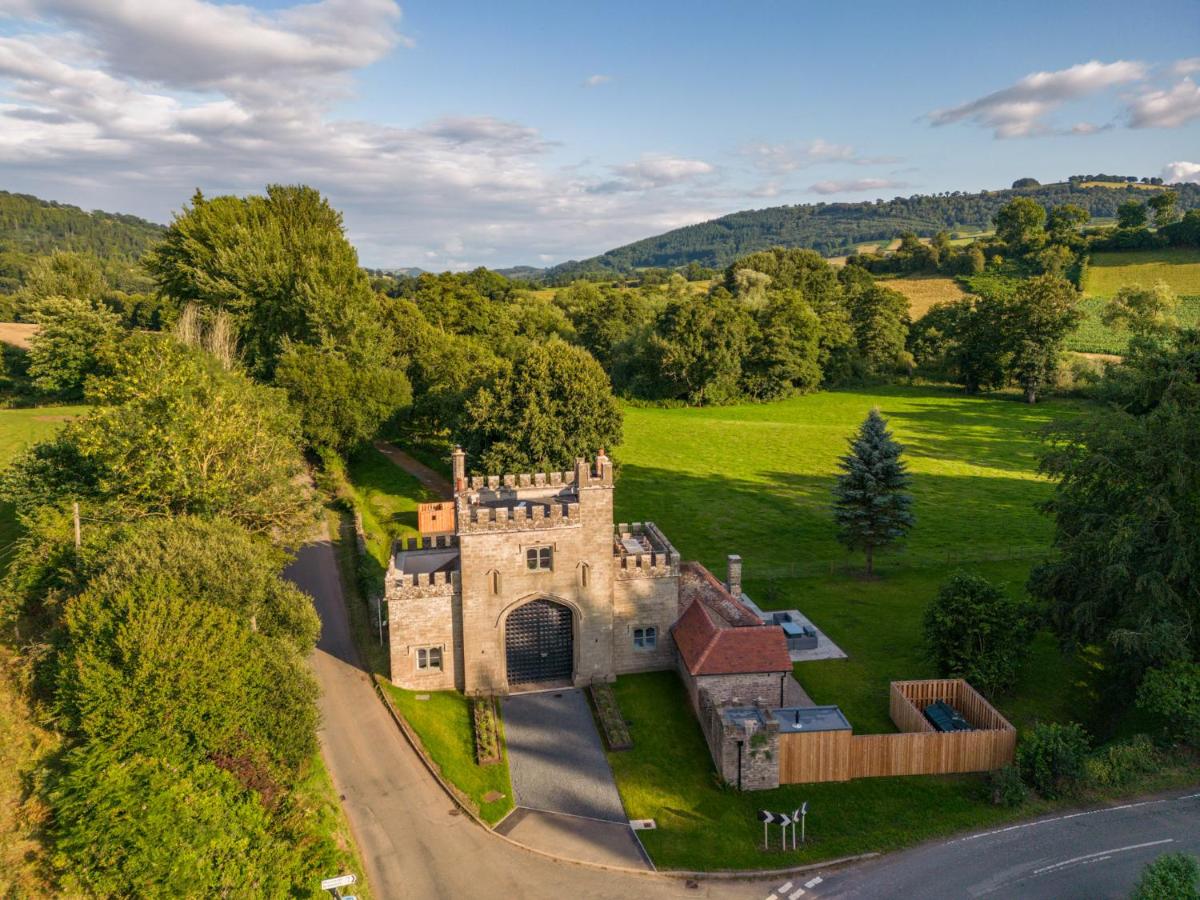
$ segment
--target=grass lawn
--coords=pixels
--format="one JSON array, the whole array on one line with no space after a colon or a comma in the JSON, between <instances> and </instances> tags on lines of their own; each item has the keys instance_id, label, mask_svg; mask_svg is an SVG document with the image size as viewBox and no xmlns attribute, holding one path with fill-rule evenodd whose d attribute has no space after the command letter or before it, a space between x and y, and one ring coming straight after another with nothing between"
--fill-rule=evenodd
<instances>
[{"instance_id":1,"label":"grass lawn","mask_svg":"<svg viewBox=\"0 0 1200 900\"><path fill-rule=\"evenodd\" d=\"M1087 296L1110 297L1123 285L1136 284L1148 287L1160 280L1165 281L1178 295L1200 295L1200 249L1166 248L1155 250L1098 252L1092 254L1083 287Z\"/></svg>"},{"instance_id":2,"label":"grass lawn","mask_svg":"<svg viewBox=\"0 0 1200 900\"><path fill-rule=\"evenodd\" d=\"M888 709L888 682L934 675L919 643L921 615L943 580L958 567L980 573L1014 593L1021 591L1030 567L1045 551L1053 526L1034 506L1050 494L1050 484L1036 474L1038 427L1079 409L1078 402L1055 400L1030 407L1009 396L968 397L950 388L890 386L822 393L771 404L702 409L626 409L625 442L616 453L621 465L615 500L618 521L655 520L685 557L698 559L721 576L728 552L743 556L747 591L765 608L800 608L849 654L850 659L797 665L797 677L818 703L840 704L858 733L892 730ZM858 574L862 558L847 555L836 541L830 510L832 482L847 439L873 405L880 407L906 451L913 477L915 527L906 545L877 559L880 577L868 581ZM1077 705L1091 691L1092 671L1082 659L1064 658L1047 635L1038 639L1022 680L1012 698L998 698L998 705L1020 725L1069 712L1086 721L1087 707Z\"/></svg>"},{"instance_id":3,"label":"grass lawn","mask_svg":"<svg viewBox=\"0 0 1200 900\"><path fill-rule=\"evenodd\" d=\"M339 863L336 874L352 872L359 878L354 890L356 896L365 900L371 900L372 894L366 881L364 867L344 812L338 800L335 789L321 754L317 751L310 759L302 776L295 789L315 815L318 823L317 831L331 836L338 849Z\"/></svg>"},{"instance_id":4,"label":"grass lawn","mask_svg":"<svg viewBox=\"0 0 1200 900\"><path fill-rule=\"evenodd\" d=\"M417 536L417 508L419 503L440 499L427 490L418 480L397 466L374 448L366 448L352 458L346 471L353 488L356 504L361 514L370 552L385 568L393 540Z\"/></svg>"},{"instance_id":5,"label":"grass lawn","mask_svg":"<svg viewBox=\"0 0 1200 900\"><path fill-rule=\"evenodd\" d=\"M933 304L941 302L949 302L960 299L966 295L955 278L940 276L909 276L897 278L879 278L881 284L902 294L908 299L911 318L915 320L924 315Z\"/></svg>"},{"instance_id":6,"label":"grass lawn","mask_svg":"<svg viewBox=\"0 0 1200 900\"><path fill-rule=\"evenodd\" d=\"M474 802L482 818L490 824L495 824L513 808L512 793L506 752L503 742L503 724L500 722L502 758L496 765L482 766L475 763L473 729L467 697L452 691L419 693L402 689L386 683L384 688L400 713L419 736L423 745L446 779L455 785ZM482 797L493 791L503 795L500 800L485 803Z\"/></svg>"}]
</instances>

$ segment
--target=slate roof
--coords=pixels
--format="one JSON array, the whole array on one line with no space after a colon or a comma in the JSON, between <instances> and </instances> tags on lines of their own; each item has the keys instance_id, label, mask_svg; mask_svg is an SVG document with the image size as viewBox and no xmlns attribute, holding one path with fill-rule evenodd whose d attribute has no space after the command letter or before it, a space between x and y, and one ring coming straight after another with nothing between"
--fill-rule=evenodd
<instances>
[{"instance_id":1,"label":"slate roof","mask_svg":"<svg viewBox=\"0 0 1200 900\"><path fill-rule=\"evenodd\" d=\"M681 565L680 594L684 612L672 627L672 635L686 667L692 675L723 675L792 671L792 665L782 628L776 625L766 625L761 618L728 592L722 584L699 563L691 562Z\"/></svg>"}]
</instances>

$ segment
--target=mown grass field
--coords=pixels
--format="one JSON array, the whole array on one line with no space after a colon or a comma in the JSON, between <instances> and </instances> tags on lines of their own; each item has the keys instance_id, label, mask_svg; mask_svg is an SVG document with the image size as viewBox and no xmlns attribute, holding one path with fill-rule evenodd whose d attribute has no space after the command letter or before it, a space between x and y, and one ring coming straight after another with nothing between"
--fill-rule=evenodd
<instances>
[{"instance_id":1,"label":"mown grass field","mask_svg":"<svg viewBox=\"0 0 1200 900\"><path fill-rule=\"evenodd\" d=\"M817 703L839 703L858 732L893 730L888 714L888 681L934 675L921 650L920 617L942 581L958 567L983 574L1015 593L1022 590L1031 564L1046 551L1053 524L1034 509L1052 487L1035 472L1040 445L1035 432L1054 418L1078 411L1078 403L1059 399L1030 407L1009 396L968 397L951 388L890 386L865 390L830 391L770 404L701 409L627 409L615 503L618 521L655 520L686 558L698 559L720 576L729 552L743 556L746 589L766 608L799 608L814 619L851 657L799 666L796 674ZM846 440L874 405L883 410L898 440L907 447L917 523L905 545L878 558L879 579L860 577L861 557L848 555L836 540L830 508L837 458L845 452ZM1082 661L1064 659L1048 636L1038 639L1024 679L1012 698L1000 698L1000 707L1023 725L1040 716L1081 715L1088 674Z\"/></svg>"},{"instance_id":2,"label":"mown grass field","mask_svg":"<svg viewBox=\"0 0 1200 900\"><path fill-rule=\"evenodd\" d=\"M1149 287L1161 279L1178 295L1200 295L1200 249L1167 248L1157 250L1118 252L1100 252L1092 254L1083 285L1085 294L1094 297L1112 297L1122 286L1134 284Z\"/></svg>"},{"instance_id":3,"label":"mown grass field","mask_svg":"<svg viewBox=\"0 0 1200 900\"><path fill-rule=\"evenodd\" d=\"M909 299L910 316L914 321L924 315L935 303L950 302L960 299L966 295L955 278L948 277L936 276L914 276L878 279L881 284L902 294Z\"/></svg>"}]
</instances>

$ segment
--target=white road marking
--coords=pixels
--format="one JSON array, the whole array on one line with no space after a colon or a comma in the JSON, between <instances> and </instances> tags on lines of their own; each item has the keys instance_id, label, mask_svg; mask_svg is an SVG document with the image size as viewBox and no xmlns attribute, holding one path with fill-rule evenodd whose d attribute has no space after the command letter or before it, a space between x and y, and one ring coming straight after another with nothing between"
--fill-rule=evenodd
<instances>
[{"instance_id":1,"label":"white road marking","mask_svg":"<svg viewBox=\"0 0 1200 900\"><path fill-rule=\"evenodd\" d=\"M818 876L805 883L804 887L811 889L820 884L823 880L822 876Z\"/></svg>"},{"instance_id":2,"label":"white road marking","mask_svg":"<svg viewBox=\"0 0 1200 900\"><path fill-rule=\"evenodd\" d=\"M788 892L793 886L793 881L788 881L776 889L778 894L784 894Z\"/></svg>"},{"instance_id":3,"label":"white road marking","mask_svg":"<svg viewBox=\"0 0 1200 900\"><path fill-rule=\"evenodd\" d=\"M1096 857L1105 857L1113 854L1174 842L1171 838L1148 842L1086 854L1033 870L1033 875L1039 875L1056 871L1073 864L1088 861L1097 861Z\"/></svg>"},{"instance_id":4,"label":"white road marking","mask_svg":"<svg viewBox=\"0 0 1200 900\"><path fill-rule=\"evenodd\" d=\"M796 900L805 893L805 888L799 888L791 894L789 896L788 900Z\"/></svg>"},{"instance_id":5,"label":"white road marking","mask_svg":"<svg viewBox=\"0 0 1200 900\"><path fill-rule=\"evenodd\" d=\"M1117 806L1079 812L1014 825L991 831L974 834L947 842L949 844L974 840L1056 822L1104 813L1109 813L1127 810L1143 806L1169 802L1173 799L1186 799L1184 798L1167 798L1153 801L1145 801Z\"/></svg>"}]
</instances>

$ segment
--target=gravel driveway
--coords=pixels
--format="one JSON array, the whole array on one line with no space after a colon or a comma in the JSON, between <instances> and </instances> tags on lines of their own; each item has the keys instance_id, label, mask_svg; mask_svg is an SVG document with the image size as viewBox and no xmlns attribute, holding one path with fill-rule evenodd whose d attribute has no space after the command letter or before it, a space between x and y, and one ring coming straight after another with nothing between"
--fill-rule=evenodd
<instances>
[{"instance_id":1,"label":"gravel driveway","mask_svg":"<svg viewBox=\"0 0 1200 900\"><path fill-rule=\"evenodd\" d=\"M625 823L627 819L584 693L578 689L521 694L504 699L502 706L512 785L516 804L526 808Z\"/></svg>"}]
</instances>

